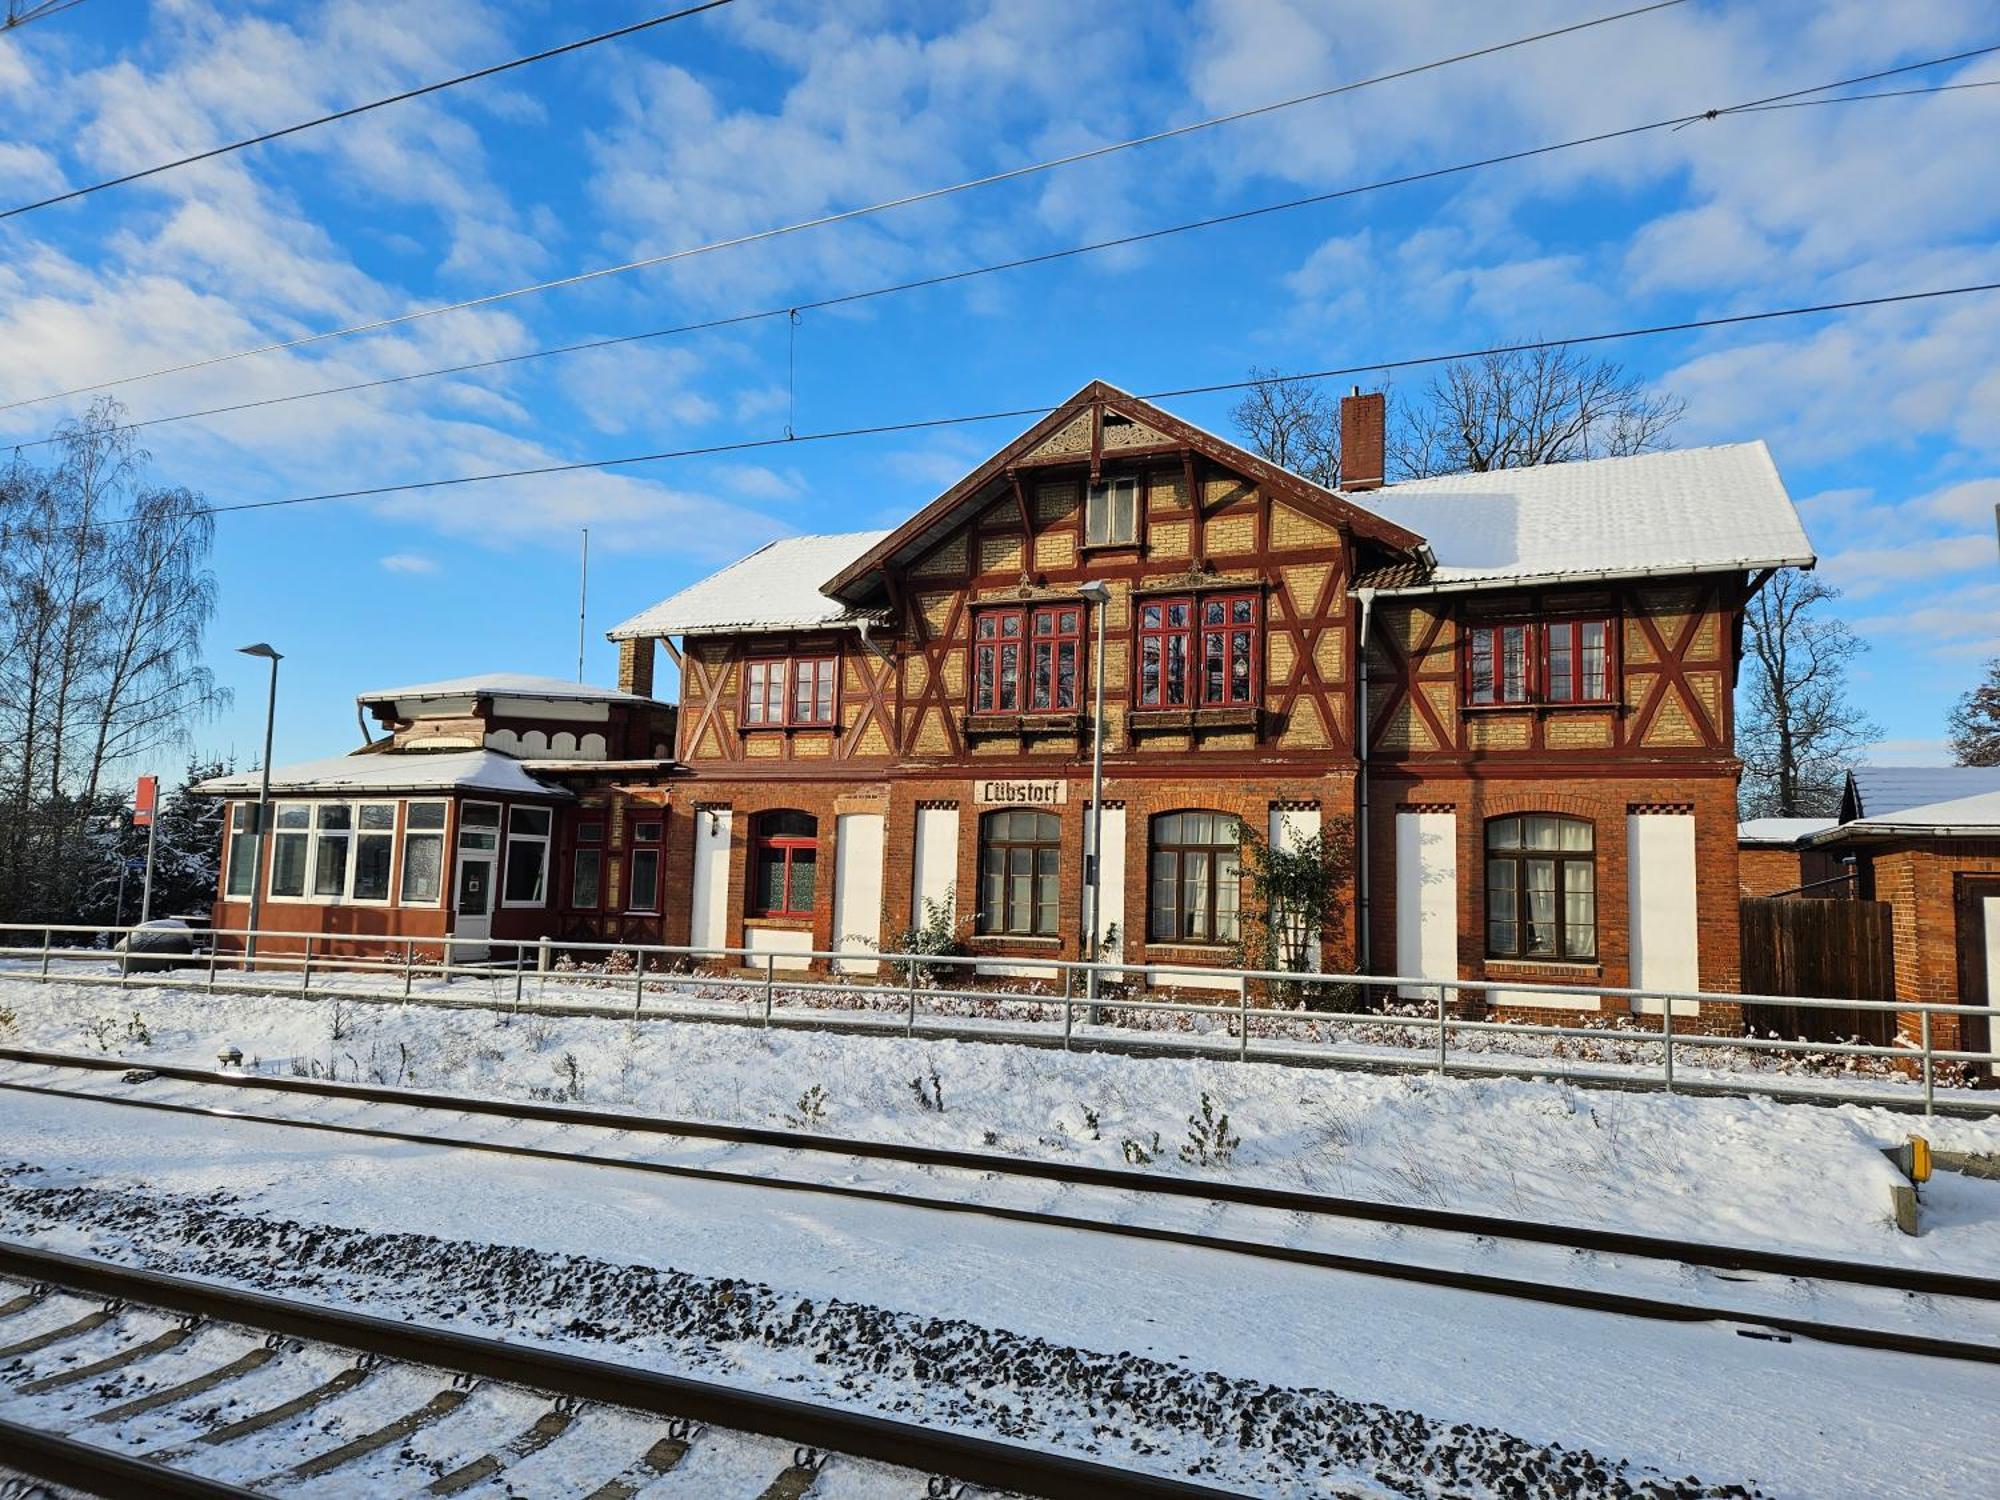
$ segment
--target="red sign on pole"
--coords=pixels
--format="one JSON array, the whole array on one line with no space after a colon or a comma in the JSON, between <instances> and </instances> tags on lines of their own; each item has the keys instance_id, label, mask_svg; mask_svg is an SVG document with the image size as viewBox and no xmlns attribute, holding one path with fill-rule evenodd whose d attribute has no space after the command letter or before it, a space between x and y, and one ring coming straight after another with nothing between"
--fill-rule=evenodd
<instances>
[{"instance_id":1,"label":"red sign on pole","mask_svg":"<svg viewBox=\"0 0 2000 1500\"><path fill-rule=\"evenodd\" d=\"M147 774L138 779L135 796L133 826L148 826L153 824L157 799L158 778Z\"/></svg>"}]
</instances>

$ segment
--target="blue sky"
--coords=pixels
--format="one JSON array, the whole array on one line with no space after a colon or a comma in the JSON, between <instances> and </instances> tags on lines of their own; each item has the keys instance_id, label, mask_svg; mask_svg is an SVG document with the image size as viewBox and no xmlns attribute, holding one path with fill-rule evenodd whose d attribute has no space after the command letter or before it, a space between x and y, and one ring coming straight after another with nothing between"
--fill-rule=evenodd
<instances>
[{"instance_id":1,"label":"blue sky","mask_svg":"<svg viewBox=\"0 0 2000 1500\"><path fill-rule=\"evenodd\" d=\"M740 0L723 11L0 224L0 403L481 294L962 180L1611 12L1618 4L1205 0L1106 7L1065 0ZM2000 279L2000 90L1741 116L963 284L802 316L790 389L785 318L147 430L159 477L228 503L782 434L1053 402L1095 376L1140 392L1240 378L1249 367L1318 368L1769 307ZM816 299L1725 104L1999 41L2000 19L1985 5L1697 3L1059 171L732 252L118 389L137 419ZM479 670L575 673L578 528L592 528L588 674L612 677L605 627L774 535L893 523L1014 433L1005 423L222 517L213 664L239 699L198 741L249 761L262 734L261 666L230 648L266 638L286 653L276 758L332 754L356 742L355 691ZM1767 439L1867 654L1856 696L1888 733L1877 760L1940 760L1943 713L2000 641L1993 505L2000 500L2000 294L1619 345L1612 352L1690 406L1679 443ZM0 204L20 202L656 13L665 0L548 4L470 0L89 0L0 38ZM41 438L80 398L0 412L0 441ZM2000 78L2000 53L1922 75L1940 82ZM1169 403L1195 422L1226 430L1228 396Z\"/></svg>"}]
</instances>

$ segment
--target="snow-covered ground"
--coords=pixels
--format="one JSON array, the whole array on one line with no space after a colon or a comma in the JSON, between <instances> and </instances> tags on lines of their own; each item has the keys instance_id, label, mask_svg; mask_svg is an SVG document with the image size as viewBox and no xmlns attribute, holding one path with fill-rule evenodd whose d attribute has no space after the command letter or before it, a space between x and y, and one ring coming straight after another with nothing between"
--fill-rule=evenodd
<instances>
[{"instance_id":1,"label":"snow-covered ground","mask_svg":"<svg viewBox=\"0 0 2000 1500\"><path fill-rule=\"evenodd\" d=\"M1588 1090L1542 1081L1450 1079L1281 1068L1204 1058L1135 1058L1034 1048L659 1021L623 1021L136 989L115 994L87 987L5 985L0 999L14 1013L0 1044L209 1065L231 1044L257 1069L509 1098L552 1098L661 1116L816 1129L825 1133L1200 1175L1493 1214L2000 1274L2000 1185L1941 1173L1925 1190L1924 1234L1901 1236L1888 1215L1892 1170L1879 1152L1921 1129L1941 1148L2000 1153L2000 1121L1924 1120L1874 1109ZM1235 1145L1202 1161L1188 1135L1205 1096Z\"/></svg>"},{"instance_id":2,"label":"snow-covered ground","mask_svg":"<svg viewBox=\"0 0 2000 1500\"><path fill-rule=\"evenodd\" d=\"M1260 1494L1631 1494L1644 1474L1699 1477L1664 1494L1985 1496L2000 1486L2000 1457L1982 1444L1936 1437L1982 1431L2000 1394L2000 1370L1815 1343L1748 1340L1724 1324L1664 1324L992 1219L476 1154L448 1147L380 1143L260 1123L159 1116L97 1103L0 1094L0 1161L25 1163L0 1181L0 1233L45 1245L600 1352L610 1340L621 1358L1078 1451L1170 1473L1198 1464L1206 1476ZM945 1115L958 1107L941 1055ZM1479 1461L1462 1470L1437 1460L1471 1451Z\"/></svg>"}]
</instances>

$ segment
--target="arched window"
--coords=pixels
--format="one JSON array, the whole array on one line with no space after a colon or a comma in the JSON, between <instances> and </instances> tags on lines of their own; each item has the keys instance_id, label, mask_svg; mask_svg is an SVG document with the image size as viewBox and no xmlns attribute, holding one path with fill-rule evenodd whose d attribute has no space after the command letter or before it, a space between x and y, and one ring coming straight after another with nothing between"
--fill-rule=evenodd
<instances>
[{"instance_id":1,"label":"arched window","mask_svg":"<svg viewBox=\"0 0 2000 1500\"><path fill-rule=\"evenodd\" d=\"M1203 811L1185 811L1156 816L1151 823L1149 940L1158 942L1234 943L1240 935L1241 827L1234 815Z\"/></svg>"},{"instance_id":2,"label":"arched window","mask_svg":"<svg viewBox=\"0 0 2000 1500\"><path fill-rule=\"evenodd\" d=\"M1008 809L985 814L981 819L980 892L977 927L982 934L1052 936L1059 934L1061 825L1057 815L1028 809Z\"/></svg>"},{"instance_id":3,"label":"arched window","mask_svg":"<svg viewBox=\"0 0 2000 1500\"><path fill-rule=\"evenodd\" d=\"M1594 960L1597 955L1593 825L1587 821L1545 814L1529 814L1493 819L1486 824L1487 954L1495 958Z\"/></svg>"},{"instance_id":4,"label":"arched window","mask_svg":"<svg viewBox=\"0 0 2000 1500\"><path fill-rule=\"evenodd\" d=\"M759 815L755 821L751 853L750 916L811 915L816 894L817 826L813 816L798 810L774 810Z\"/></svg>"}]
</instances>

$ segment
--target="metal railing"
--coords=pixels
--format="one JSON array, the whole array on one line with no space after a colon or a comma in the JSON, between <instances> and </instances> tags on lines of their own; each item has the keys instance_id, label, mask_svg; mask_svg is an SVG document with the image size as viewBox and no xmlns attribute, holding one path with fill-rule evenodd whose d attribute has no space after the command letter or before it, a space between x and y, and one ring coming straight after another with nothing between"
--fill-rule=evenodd
<instances>
[{"instance_id":1,"label":"metal railing","mask_svg":"<svg viewBox=\"0 0 2000 1500\"><path fill-rule=\"evenodd\" d=\"M1956 1106L2000 1113L2000 1091L1956 1087L2000 1082L2000 1051L1937 1046L1937 1017L2000 1018L2000 1006L1863 1000L1624 987L1067 960L1035 954L905 954L855 947L831 950L510 939L384 937L258 929L254 961L241 951L250 929L187 926L190 954L166 954L113 946L144 929L55 924L0 924L0 980L507 1008L518 1011L868 1030L1214 1056L1467 1074L1512 1074L1651 1087L1820 1097L1934 1109L1940 1087L1952 1090ZM1893 1045L1760 1037L1742 1032L1740 1007L1761 1005L1849 1012L1893 1012L1904 1019ZM1456 1013L1466 998L1604 1013L1600 1024L1499 1020ZM1877 1088L1856 1088L1824 1074L1786 1077L1758 1064L1762 1059L1858 1064ZM1589 1057L1604 1048L1643 1050L1650 1063ZM1232 989L1227 1001L1186 999L1192 989ZM481 980L487 993L468 1000L458 985ZM1038 988L996 988L991 981L1026 979ZM1689 1078L1699 1059L1719 1065Z\"/></svg>"}]
</instances>

